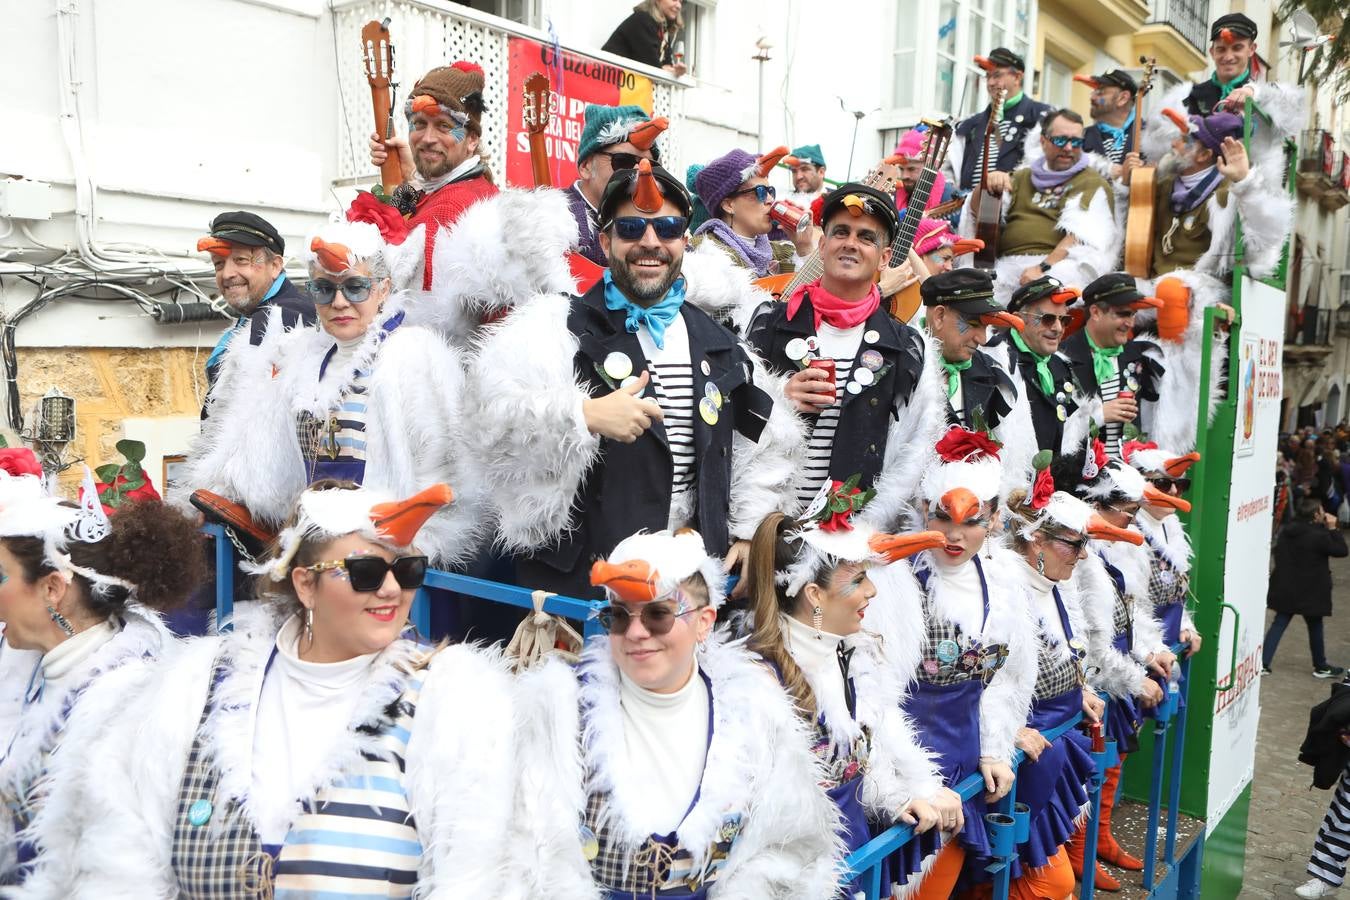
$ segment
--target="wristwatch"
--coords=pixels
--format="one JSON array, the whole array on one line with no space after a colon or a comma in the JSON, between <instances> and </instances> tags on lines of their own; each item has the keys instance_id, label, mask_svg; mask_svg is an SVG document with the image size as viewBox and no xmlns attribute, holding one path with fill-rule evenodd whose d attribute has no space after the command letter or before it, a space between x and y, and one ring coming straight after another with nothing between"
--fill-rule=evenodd
<instances>
[{"instance_id":1,"label":"wristwatch","mask_svg":"<svg viewBox=\"0 0 1350 900\"><path fill-rule=\"evenodd\" d=\"M1052 264L1049 263L1043 260L1039 265L1039 268L1042 273L1048 272L1052 268Z\"/></svg>"}]
</instances>

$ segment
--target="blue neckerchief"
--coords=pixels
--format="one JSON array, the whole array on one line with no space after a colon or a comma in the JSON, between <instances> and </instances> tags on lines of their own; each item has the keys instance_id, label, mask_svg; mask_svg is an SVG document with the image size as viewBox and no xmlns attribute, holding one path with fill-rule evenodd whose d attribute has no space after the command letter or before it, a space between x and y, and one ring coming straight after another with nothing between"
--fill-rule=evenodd
<instances>
[{"instance_id":1,"label":"blue neckerchief","mask_svg":"<svg viewBox=\"0 0 1350 900\"><path fill-rule=\"evenodd\" d=\"M603 276L605 305L610 310L626 312L625 328L630 333L637 333L641 325L645 324L657 348L664 349L664 336L666 329L679 313L685 298L685 281L682 276L677 279L662 300L650 307L641 307L630 301L612 281L610 270L606 269Z\"/></svg>"},{"instance_id":2,"label":"blue neckerchief","mask_svg":"<svg viewBox=\"0 0 1350 900\"><path fill-rule=\"evenodd\" d=\"M1103 122L1096 123L1096 127L1109 137L1114 147L1120 149L1123 154L1126 143L1126 132L1132 125L1135 119L1135 110L1131 109L1125 122L1119 127Z\"/></svg>"},{"instance_id":3,"label":"blue neckerchief","mask_svg":"<svg viewBox=\"0 0 1350 900\"><path fill-rule=\"evenodd\" d=\"M247 317L241 316L224 332L213 349L205 364L208 371L214 367L220 360L239 327L245 322ZM258 314L266 303L280 291L286 277L283 270L274 281L253 314Z\"/></svg>"}]
</instances>

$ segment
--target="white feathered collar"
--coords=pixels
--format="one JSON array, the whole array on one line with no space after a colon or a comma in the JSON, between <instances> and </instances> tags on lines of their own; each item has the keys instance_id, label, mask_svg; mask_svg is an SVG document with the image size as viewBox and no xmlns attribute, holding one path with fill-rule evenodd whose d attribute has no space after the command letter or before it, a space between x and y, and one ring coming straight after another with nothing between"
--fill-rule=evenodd
<instances>
[{"instance_id":1,"label":"white feathered collar","mask_svg":"<svg viewBox=\"0 0 1350 900\"><path fill-rule=\"evenodd\" d=\"M817 654L811 657L798 652L791 653L814 693L819 717L830 738L832 751L836 758L846 756L865 728L875 734L885 714L899 704L901 687L894 668L883 664L880 639L875 634L864 631L842 638L828 636L831 648L827 655ZM834 651L834 643L840 641L853 650L849 665L849 674L853 682L856 698L856 718L848 712L841 690L826 690L830 682L841 680L841 673ZM793 652L793 643L789 640L789 652Z\"/></svg>"},{"instance_id":2,"label":"white feathered collar","mask_svg":"<svg viewBox=\"0 0 1350 900\"><path fill-rule=\"evenodd\" d=\"M1170 515L1161 520L1154 518L1145 511L1141 511L1140 515L1136 517L1136 523L1147 538L1145 546L1158 555L1162 557L1176 570L1182 573L1188 573L1191 565L1192 549L1189 537L1176 516Z\"/></svg>"},{"instance_id":3,"label":"white feathered collar","mask_svg":"<svg viewBox=\"0 0 1350 900\"><path fill-rule=\"evenodd\" d=\"M122 629L61 680L70 687L66 690L44 690L40 698L25 707L16 725L13 741L0 764L0 795L9 798L20 796L45 767L47 754L57 746L69 715L80 694L98 677L133 660L157 656L173 639L156 613L134 605L127 610Z\"/></svg>"},{"instance_id":4,"label":"white feathered collar","mask_svg":"<svg viewBox=\"0 0 1350 900\"><path fill-rule=\"evenodd\" d=\"M342 369L330 365L320 378L320 369L330 350L336 346L336 340L318 324L297 330L286 349L284 367L293 370L283 374L290 381L293 413L309 412L315 415L325 415L336 406L358 372L369 371L384 342L393 332L388 326L404 312L406 292L398 292L388 296L383 309L371 324Z\"/></svg>"},{"instance_id":5,"label":"white feathered collar","mask_svg":"<svg viewBox=\"0 0 1350 900\"><path fill-rule=\"evenodd\" d=\"M1091 541L1092 551L1100 550L1108 562L1123 573L1126 595L1138 598L1147 598L1149 594L1149 585L1151 573L1150 555L1146 544L1138 546L1124 542Z\"/></svg>"},{"instance_id":6,"label":"white feathered collar","mask_svg":"<svg viewBox=\"0 0 1350 900\"><path fill-rule=\"evenodd\" d=\"M713 726L702 777L698 802L675 830L680 843L693 857L697 868L729 813L747 813L761 772L762 752L758 752L778 729L765 711L782 702L781 689L771 673L747 652L742 641L724 643L715 633L698 652L698 668L709 681ZM583 724L582 744L587 774L587 792L609 794L599 822L623 852L634 850L659 830L644 799L644 782L660 774L630 765L625 749L623 719L619 698L619 671L610 654L607 638L592 639L583 652L579 670L579 695Z\"/></svg>"},{"instance_id":7,"label":"white feathered collar","mask_svg":"<svg viewBox=\"0 0 1350 900\"><path fill-rule=\"evenodd\" d=\"M268 661L286 615L270 604L260 604L258 608L237 612L233 630L222 639L217 662L225 671L214 691L213 707L202 726L201 738L206 761L213 762L219 773L219 789L222 800L235 800L250 823L257 824L251 801L254 732L257 706ZM348 729L329 751L294 804L294 812L298 816L305 801L312 800L322 789L363 764L363 754L384 756L379 729L359 730L361 726L389 719L388 708L406 688L409 674L427 665L429 651L409 640L397 640L377 656L370 668L370 674L353 709Z\"/></svg>"}]
</instances>

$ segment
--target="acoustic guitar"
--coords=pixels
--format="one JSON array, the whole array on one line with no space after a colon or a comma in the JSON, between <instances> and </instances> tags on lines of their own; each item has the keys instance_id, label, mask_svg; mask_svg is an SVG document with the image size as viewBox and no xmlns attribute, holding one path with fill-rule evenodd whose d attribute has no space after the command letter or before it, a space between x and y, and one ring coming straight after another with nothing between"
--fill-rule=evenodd
<instances>
[{"instance_id":1,"label":"acoustic guitar","mask_svg":"<svg viewBox=\"0 0 1350 900\"><path fill-rule=\"evenodd\" d=\"M1156 165L1141 165L1131 171L1129 185L1129 204L1126 225L1124 253L1124 270L1135 278L1146 278L1150 276L1155 228L1155 197L1157 181ZM1140 147L1141 126L1144 116L1143 99L1151 89L1156 59L1140 56L1140 62L1144 67L1144 74L1135 98L1135 117L1132 132L1132 145L1137 153Z\"/></svg>"},{"instance_id":2,"label":"acoustic guitar","mask_svg":"<svg viewBox=\"0 0 1350 900\"><path fill-rule=\"evenodd\" d=\"M922 152L923 168L909 199L889 252L889 265L899 266L907 259L938 173L949 148L953 130L950 121L935 122L924 120L928 130ZM916 281L895 294L890 301L890 315L902 322L907 322L918 309L921 303L920 284Z\"/></svg>"},{"instance_id":3,"label":"acoustic guitar","mask_svg":"<svg viewBox=\"0 0 1350 900\"><path fill-rule=\"evenodd\" d=\"M553 96L549 80L545 74L537 71L526 78L523 86L522 125L528 138L533 179L536 187L552 187L552 182L547 149L546 130L550 120ZM604 268L576 252L569 252L568 257L569 266L579 293L585 293L603 277Z\"/></svg>"},{"instance_id":4,"label":"acoustic guitar","mask_svg":"<svg viewBox=\"0 0 1350 900\"><path fill-rule=\"evenodd\" d=\"M817 247L794 272L767 276L755 279L754 284L770 293L777 299L790 297L800 287L818 280L823 274L823 264ZM900 181L899 157L889 156L863 178L860 182L888 194L893 194Z\"/></svg>"},{"instance_id":5,"label":"acoustic guitar","mask_svg":"<svg viewBox=\"0 0 1350 900\"><path fill-rule=\"evenodd\" d=\"M395 133L392 112L392 89L397 86L392 81L394 70L394 51L388 28L390 18L378 21L372 20L364 25L361 32L362 52L367 80L370 87L375 126L374 131L385 140L394 137ZM399 155L395 152L389 152L380 168L380 180L384 194L389 195L404 181L404 175Z\"/></svg>"},{"instance_id":6,"label":"acoustic guitar","mask_svg":"<svg viewBox=\"0 0 1350 900\"><path fill-rule=\"evenodd\" d=\"M1007 89L1001 89L994 98L983 136L984 152L981 161L979 181L973 192L972 214L975 218L975 237L984 243L983 247L974 254L974 267L993 271L996 262L1001 222L1002 198L986 188L989 171L997 169L998 155L1002 140L1000 128Z\"/></svg>"}]
</instances>

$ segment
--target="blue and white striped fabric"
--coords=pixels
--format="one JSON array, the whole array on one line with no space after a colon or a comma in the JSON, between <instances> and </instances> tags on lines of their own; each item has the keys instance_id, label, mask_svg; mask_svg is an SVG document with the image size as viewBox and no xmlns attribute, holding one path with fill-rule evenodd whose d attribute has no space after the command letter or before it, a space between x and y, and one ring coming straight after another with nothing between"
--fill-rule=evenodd
<instances>
[{"instance_id":1,"label":"blue and white striped fabric","mask_svg":"<svg viewBox=\"0 0 1350 900\"><path fill-rule=\"evenodd\" d=\"M361 769L321 792L313 808L299 815L288 833L275 865L275 900L323 900L358 897L411 898L416 883L422 850L404 784L406 750L415 707L422 681L411 680L397 705L398 715L381 735L382 754L367 756Z\"/></svg>"}]
</instances>

